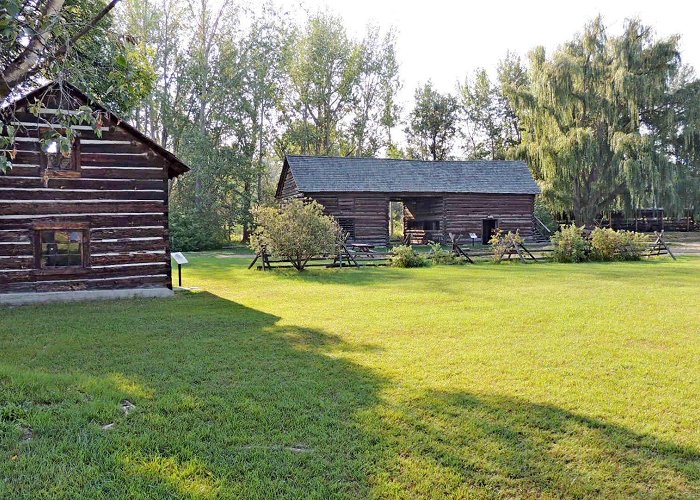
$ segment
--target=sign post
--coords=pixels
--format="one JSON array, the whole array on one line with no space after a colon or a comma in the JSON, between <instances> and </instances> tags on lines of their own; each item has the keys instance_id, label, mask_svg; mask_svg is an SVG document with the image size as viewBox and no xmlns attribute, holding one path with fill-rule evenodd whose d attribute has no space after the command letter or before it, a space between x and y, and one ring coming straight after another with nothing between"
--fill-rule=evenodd
<instances>
[{"instance_id":1,"label":"sign post","mask_svg":"<svg viewBox=\"0 0 700 500\"><path fill-rule=\"evenodd\" d=\"M186 257L180 252L174 252L176 253L172 253L172 257L176 262L178 266L178 286L182 288L182 285L181 266L184 264L188 264L188 261Z\"/></svg>"}]
</instances>

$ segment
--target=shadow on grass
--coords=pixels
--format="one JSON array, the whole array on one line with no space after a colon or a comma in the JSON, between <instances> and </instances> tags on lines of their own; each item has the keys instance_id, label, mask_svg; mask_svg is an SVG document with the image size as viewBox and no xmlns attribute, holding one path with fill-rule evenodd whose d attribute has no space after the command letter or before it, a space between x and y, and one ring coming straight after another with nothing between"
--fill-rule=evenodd
<instances>
[{"instance_id":1,"label":"shadow on grass","mask_svg":"<svg viewBox=\"0 0 700 500\"><path fill-rule=\"evenodd\" d=\"M384 438L393 442L392 447L397 449L393 463L383 474L392 481L382 493L415 496L453 496L459 492L480 496L529 497L605 498L644 497L666 498L673 497L697 498L700 493L700 453L596 419L576 414L554 406L537 404L515 398L432 391L405 405L385 410L385 418L393 421L396 427L383 430ZM421 481L421 477L440 478L434 481Z\"/></svg>"},{"instance_id":2,"label":"shadow on grass","mask_svg":"<svg viewBox=\"0 0 700 500\"><path fill-rule=\"evenodd\" d=\"M697 452L563 409L512 398L435 391L415 394L411 401L392 401L389 379L337 356L340 351L373 348L347 344L343 339L319 330L280 325L277 317L206 293L184 294L173 300L148 300L19 308L3 313L0 324L0 497L34 496L151 497L364 497L368 496L433 497L476 496L567 497L603 496L693 497L700 493L700 457ZM128 415L119 408L124 399L136 406Z\"/></svg>"},{"instance_id":3,"label":"shadow on grass","mask_svg":"<svg viewBox=\"0 0 700 500\"><path fill-rule=\"evenodd\" d=\"M370 492L366 465L369 436L358 425L358 415L377 405L382 379L368 370L326 353L373 347L346 345L342 339L318 330L278 325L279 318L205 293L184 294L173 300L148 300L17 308L0 320L0 496L32 496L48 491L54 496L150 496L304 497L365 496ZM125 399L136 406L127 416L119 407ZM32 439L22 438L30 428Z\"/></svg>"}]
</instances>

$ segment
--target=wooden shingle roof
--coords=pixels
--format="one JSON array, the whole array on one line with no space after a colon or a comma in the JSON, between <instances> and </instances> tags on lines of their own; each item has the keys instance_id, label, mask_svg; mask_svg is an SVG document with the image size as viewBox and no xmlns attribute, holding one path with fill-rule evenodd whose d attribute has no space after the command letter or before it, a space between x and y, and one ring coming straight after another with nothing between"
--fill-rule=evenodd
<instances>
[{"instance_id":1,"label":"wooden shingle roof","mask_svg":"<svg viewBox=\"0 0 700 500\"><path fill-rule=\"evenodd\" d=\"M539 194L540 190L525 161L432 161L337 157L287 156L285 160L301 193L328 192L386 192L390 193L411 192L490 193L503 194Z\"/></svg>"}]
</instances>

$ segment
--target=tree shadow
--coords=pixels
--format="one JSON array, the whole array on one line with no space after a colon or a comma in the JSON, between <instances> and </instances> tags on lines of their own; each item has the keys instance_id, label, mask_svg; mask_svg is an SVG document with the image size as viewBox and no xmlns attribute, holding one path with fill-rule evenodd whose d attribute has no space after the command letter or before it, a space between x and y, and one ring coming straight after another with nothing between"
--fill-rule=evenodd
<instances>
[{"instance_id":1,"label":"tree shadow","mask_svg":"<svg viewBox=\"0 0 700 500\"><path fill-rule=\"evenodd\" d=\"M36 496L155 497L434 497L697 497L700 493L700 454L695 450L564 409L511 397L440 391L413 393L407 401L390 395L394 384L382 375L341 358L340 352L375 348L347 343L341 338L316 329L281 324L278 317L205 293L186 293L173 300L148 300L24 307L4 312L0 322L0 497ZM136 407L127 414L120 407L126 399Z\"/></svg>"},{"instance_id":2,"label":"tree shadow","mask_svg":"<svg viewBox=\"0 0 700 500\"><path fill-rule=\"evenodd\" d=\"M376 493L416 497L458 496L462 492L470 496L600 498L644 497L667 498L697 498L700 493L700 452L611 424L549 405L537 404L511 397L431 391L419 398L387 411L393 426L375 430L396 449L391 465L387 465L385 474L392 479ZM420 477L427 475L440 480L420 482Z\"/></svg>"},{"instance_id":3,"label":"tree shadow","mask_svg":"<svg viewBox=\"0 0 700 500\"><path fill-rule=\"evenodd\" d=\"M361 430L357 417L378 404L378 392L385 382L379 376L329 353L373 347L347 345L342 339L319 330L278 325L279 318L206 293L183 294L174 300L149 300L43 306L51 313L30 307L9 311L2 320L0 332L0 468L0 496L34 496L49 489L57 496L74 496L78 491L89 496L181 496L292 497L367 496L370 487L365 469L369 436ZM136 407L126 415L119 407L125 399ZM32 440L22 440L24 430L32 429Z\"/></svg>"}]
</instances>

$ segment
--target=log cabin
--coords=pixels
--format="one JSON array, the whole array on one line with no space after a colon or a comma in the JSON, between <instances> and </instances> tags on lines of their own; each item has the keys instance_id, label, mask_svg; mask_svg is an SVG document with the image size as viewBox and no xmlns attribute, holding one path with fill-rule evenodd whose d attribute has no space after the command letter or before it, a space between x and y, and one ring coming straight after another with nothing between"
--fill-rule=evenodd
<instances>
[{"instance_id":1,"label":"log cabin","mask_svg":"<svg viewBox=\"0 0 700 500\"><path fill-rule=\"evenodd\" d=\"M16 130L14 143L6 153L12 158L12 168L4 174L0 172L0 303L15 304L34 302L143 296L156 297L172 295L168 221L168 180L189 171L188 167L174 155L72 85L52 82L1 108L4 133L9 125ZM67 151L58 152L56 141L45 138L55 130L65 133L66 119L58 123L57 115L69 116L90 113L95 121L89 124L70 124L75 136ZM33 106L38 98L42 103L41 107Z\"/></svg>"},{"instance_id":2,"label":"log cabin","mask_svg":"<svg viewBox=\"0 0 700 500\"><path fill-rule=\"evenodd\" d=\"M336 218L351 242L386 245L390 238L390 203L402 203L404 238L413 244L423 244L429 241L447 241L449 233L460 234L467 237L474 232L485 244L496 229L519 232L526 239L534 237L534 200L540 190L525 161L428 161L364 158L297 156L286 156L276 191L276 198L281 201L293 197L301 197L315 200L324 206L326 212Z\"/></svg>"}]
</instances>

